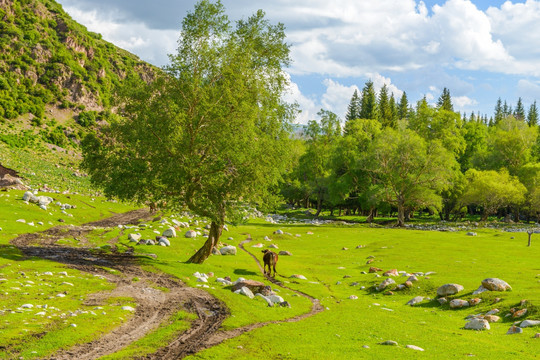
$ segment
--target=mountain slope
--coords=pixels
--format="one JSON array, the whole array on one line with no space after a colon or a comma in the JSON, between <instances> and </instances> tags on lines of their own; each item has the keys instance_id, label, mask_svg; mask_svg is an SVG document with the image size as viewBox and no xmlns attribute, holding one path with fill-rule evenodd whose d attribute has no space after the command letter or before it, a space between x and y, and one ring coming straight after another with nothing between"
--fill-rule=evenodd
<instances>
[{"instance_id":1,"label":"mountain slope","mask_svg":"<svg viewBox=\"0 0 540 360\"><path fill-rule=\"evenodd\" d=\"M0 0L0 164L18 171L28 184L47 184L57 189L76 189L80 182L83 190L89 191L89 184L79 177L78 164L80 156L79 141L90 128L110 119L115 89L127 75L137 74L148 82L158 69L142 61L136 56L102 39L101 35L90 32L83 26L74 21L55 0ZM78 178L70 179L76 173Z\"/></svg>"}]
</instances>

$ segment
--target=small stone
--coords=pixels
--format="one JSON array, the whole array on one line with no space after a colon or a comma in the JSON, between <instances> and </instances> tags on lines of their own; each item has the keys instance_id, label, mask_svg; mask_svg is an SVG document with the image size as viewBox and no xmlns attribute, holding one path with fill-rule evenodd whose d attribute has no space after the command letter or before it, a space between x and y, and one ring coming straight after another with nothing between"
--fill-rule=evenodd
<instances>
[{"instance_id":1,"label":"small stone","mask_svg":"<svg viewBox=\"0 0 540 360\"><path fill-rule=\"evenodd\" d=\"M306 280L308 279L304 276L299 274L292 274L294 275L290 276L290 278L294 278L299 279Z\"/></svg>"},{"instance_id":2,"label":"small stone","mask_svg":"<svg viewBox=\"0 0 540 360\"><path fill-rule=\"evenodd\" d=\"M221 254L224 255L236 255L237 251L236 247L231 245L229 245L220 249Z\"/></svg>"},{"instance_id":3,"label":"small stone","mask_svg":"<svg viewBox=\"0 0 540 360\"><path fill-rule=\"evenodd\" d=\"M500 312L500 310L498 309L493 309L489 311L484 315L494 315Z\"/></svg>"},{"instance_id":4,"label":"small stone","mask_svg":"<svg viewBox=\"0 0 540 360\"><path fill-rule=\"evenodd\" d=\"M354 300L358 299L358 296L354 295L350 295L349 298L349 299Z\"/></svg>"},{"instance_id":5,"label":"small stone","mask_svg":"<svg viewBox=\"0 0 540 360\"><path fill-rule=\"evenodd\" d=\"M540 320L526 320L522 322L521 322L520 326L521 328L530 327L539 326L540 324Z\"/></svg>"},{"instance_id":6,"label":"small stone","mask_svg":"<svg viewBox=\"0 0 540 360\"><path fill-rule=\"evenodd\" d=\"M285 233L280 229L279 229L273 232L275 233L273 234L282 235Z\"/></svg>"},{"instance_id":7,"label":"small stone","mask_svg":"<svg viewBox=\"0 0 540 360\"><path fill-rule=\"evenodd\" d=\"M382 271L382 269L375 267L370 267L368 271L370 273L375 273L379 271Z\"/></svg>"},{"instance_id":8,"label":"small stone","mask_svg":"<svg viewBox=\"0 0 540 360\"><path fill-rule=\"evenodd\" d=\"M466 301L461 299L454 299L450 301L450 308L454 309L459 308L467 307L469 306L469 302Z\"/></svg>"},{"instance_id":9,"label":"small stone","mask_svg":"<svg viewBox=\"0 0 540 360\"><path fill-rule=\"evenodd\" d=\"M418 280L418 278L416 276L412 275L409 277L408 277L407 281L413 282L417 282Z\"/></svg>"},{"instance_id":10,"label":"small stone","mask_svg":"<svg viewBox=\"0 0 540 360\"><path fill-rule=\"evenodd\" d=\"M390 270L389 270L384 273L383 272L383 276L399 276L399 274L397 270L398 269L392 269Z\"/></svg>"},{"instance_id":11,"label":"small stone","mask_svg":"<svg viewBox=\"0 0 540 360\"><path fill-rule=\"evenodd\" d=\"M514 318L518 318L523 316L527 314L527 309L520 309L522 310L518 310L513 313L512 317Z\"/></svg>"},{"instance_id":12,"label":"small stone","mask_svg":"<svg viewBox=\"0 0 540 360\"><path fill-rule=\"evenodd\" d=\"M437 289L437 295L440 296L444 296L453 295L459 292L464 290L464 286L457 284L446 284L444 285L443 285Z\"/></svg>"},{"instance_id":13,"label":"small stone","mask_svg":"<svg viewBox=\"0 0 540 360\"><path fill-rule=\"evenodd\" d=\"M69 327L77 327L77 325L73 323L69 325L71 326Z\"/></svg>"},{"instance_id":14,"label":"small stone","mask_svg":"<svg viewBox=\"0 0 540 360\"><path fill-rule=\"evenodd\" d=\"M185 234L184 236L187 238L195 238L197 236L197 232L193 230L188 230Z\"/></svg>"},{"instance_id":15,"label":"small stone","mask_svg":"<svg viewBox=\"0 0 540 360\"><path fill-rule=\"evenodd\" d=\"M170 246L170 240L168 238L164 237L159 237L158 241L159 245L166 246Z\"/></svg>"},{"instance_id":16,"label":"small stone","mask_svg":"<svg viewBox=\"0 0 540 360\"><path fill-rule=\"evenodd\" d=\"M514 325L510 327L506 334L508 335L515 334L523 333L523 329L520 327L518 327Z\"/></svg>"},{"instance_id":17,"label":"small stone","mask_svg":"<svg viewBox=\"0 0 540 360\"><path fill-rule=\"evenodd\" d=\"M362 347L366 349L370 349L371 348L367 345L363 345Z\"/></svg>"},{"instance_id":18,"label":"small stone","mask_svg":"<svg viewBox=\"0 0 540 360\"><path fill-rule=\"evenodd\" d=\"M498 322L500 319L500 317L495 315L484 315L486 316L482 317L490 323Z\"/></svg>"},{"instance_id":19,"label":"small stone","mask_svg":"<svg viewBox=\"0 0 540 360\"><path fill-rule=\"evenodd\" d=\"M292 253L288 251L282 251L284 250L280 251L278 255L288 256L292 256Z\"/></svg>"},{"instance_id":20,"label":"small stone","mask_svg":"<svg viewBox=\"0 0 540 360\"><path fill-rule=\"evenodd\" d=\"M405 287L410 288L413 286L412 282L410 281L406 281L404 284Z\"/></svg>"},{"instance_id":21,"label":"small stone","mask_svg":"<svg viewBox=\"0 0 540 360\"><path fill-rule=\"evenodd\" d=\"M376 287L377 291L381 291L385 289L387 287L392 284L395 284L395 282L392 278L388 278L385 280Z\"/></svg>"},{"instance_id":22,"label":"small stone","mask_svg":"<svg viewBox=\"0 0 540 360\"><path fill-rule=\"evenodd\" d=\"M483 280L482 281L482 286L487 289L491 291L502 291L511 290L511 286L509 284L502 280L497 278L488 278Z\"/></svg>"},{"instance_id":23,"label":"small stone","mask_svg":"<svg viewBox=\"0 0 540 360\"><path fill-rule=\"evenodd\" d=\"M254 248L262 248L264 245L262 243L258 243L251 246Z\"/></svg>"},{"instance_id":24,"label":"small stone","mask_svg":"<svg viewBox=\"0 0 540 360\"><path fill-rule=\"evenodd\" d=\"M350 250L346 247L344 247L340 250Z\"/></svg>"},{"instance_id":25,"label":"small stone","mask_svg":"<svg viewBox=\"0 0 540 360\"><path fill-rule=\"evenodd\" d=\"M169 238L175 238L177 236L175 228L171 227L170 227L164 231L162 235L163 236Z\"/></svg>"},{"instance_id":26,"label":"small stone","mask_svg":"<svg viewBox=\"0 0 540 360\"><path fill-rule=\"evenodd\" d=\"M236 291L235 293L238 293L246 296L252 299L254 298L254 295L250 289L246 287L242 287L242 288Z\"/></svg>"},{"instance_id":27,"label":"small stone","mask_svg":"<svg viewBox=\"0 0 540 360\"><path fill-rule=\"evenodd\" d=\"M21 308L26 309L30 309L34 307L34 305L32 304L24 304L20 306Z\"/></svg>"},{"instance_id":28,"label":"small stone","mask_svg":"<svg viewBox=\"0 0 540 360\"><path fill-rule=\"evenodd\" d=\"M140 240L141 240L142 235L138 233L131 233L128 235L128 239L130 242L134 242L136 243Z\"/></svg>"},{"instance_id":29,"label":"small stone","mask_svg":"<svg viewBox=\"0 0 540 360\"><path fill-rule=\"evenodd\" d=\"M473 232L469 232L468 231L467 236L477 236L477 233Z\"/></svg>"},{"instance_id":30,"label":"small stone","mask_svg":"<svg viewBox=\"0 0 540 360\"><path fill-rule=\"evenodd\" d=\"M269 248L278 249L278 246L274 244L271 244L267 247Z\"/></svg>"},{"instance_id":31,"label":"small stone","mask_svg":"<svg viewBox=\"0 0 540 360\"><path fill-rule=\"evenodd\" d=\"M448 301L448 299L443 297L444 298L440 298L436 300L442 305L446 304Z\"/></svg>"},{"instance_id":32,"label":"small stone","mask_svg":"<svg viewBox=\"0 0 540 360\"><path fill-rule=\"evenodd\" d=\"M414 298L407 302L407 305L413 306L423 301L424 299L424 297L422 296L418 296Z\"/></svg>"},{"instance_id":33,"label":"small stone","mask_svg":"<svg viewBox=\"0 0 540 360\"><path fill-rule=\"evenodd\" d=\"M474 330L489 330L490 328L489 322L486 320L477 318L472 320L465 324L465 329Z\"/></svg>"},{"instance_id":34,"label":"small stone","mask_svg":"<svg viewBox=\"0 0 540 360\"><path fill-rule=\"evenodd\" d=\"M483 300L479 298L475 298L470 300L469 299L469 304L470 306L474 306L478 304Z\"/></svg>"},{"instance_id":35,"label":"small stone","mask_svg":"<svg viewBox=\"0 0 540 360\"><path fill-rule=\"evenodd\" d=\"M121 309L122 310L133 312L135 311L135 308L134 308L130 306L122 306Z\"/></svg>"},{"instance_id":36,"label":"small stone","mask_svg":"<svg viewBox=\"0 0 540 360\"><path fill-rule=\"evenodd\" d=\"M419 351L424 351L424 349L414 345L406 345L406 349L407 348Z\"/></svg>"}]
</instances>

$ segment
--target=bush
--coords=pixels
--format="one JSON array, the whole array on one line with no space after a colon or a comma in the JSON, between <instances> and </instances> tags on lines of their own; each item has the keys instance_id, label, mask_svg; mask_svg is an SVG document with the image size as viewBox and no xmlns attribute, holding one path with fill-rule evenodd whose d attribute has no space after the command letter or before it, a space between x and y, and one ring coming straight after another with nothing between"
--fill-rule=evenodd
<instances>
[{"instance_id":1,"label":"bush","mask_svg":"<svg viewBox=\"0 0 540 360\"><path fill-rule=\"evenodd\" d=\"M97 116L97 112L95 111L82 111L78 116L78 122L81 126L86 127L93 126L96 122Z\"/></svg>"}]
</instances>

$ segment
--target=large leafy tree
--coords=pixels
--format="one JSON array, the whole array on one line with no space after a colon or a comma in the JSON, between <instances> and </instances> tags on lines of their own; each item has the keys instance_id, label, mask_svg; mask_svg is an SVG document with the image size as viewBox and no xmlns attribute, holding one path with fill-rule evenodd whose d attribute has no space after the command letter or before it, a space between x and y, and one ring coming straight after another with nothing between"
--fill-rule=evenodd
<instances>
[{"instance_id":1,"label":"large leafy tree","mask_svg":"<svg viewBox=\"0 0 540 360\"><path fill-rule=\"evenodd\" d=\"M120 94L120 109L121 119L85 141L83 163L94 183L103 187L106 194L141 202L159 202L173 208L186 206L195 213L211 219L211 227L207 241L187 262L201 263L210 255L220 236L225 220L238 216L238 206L261 200L268 193L266 189L277 183L288 157L289 124L293 114L293 108L282 101L282 94L288 83L282 68L289 63L289 47L285 42L284 25L272 25L266 20L262 11L233 25L229 20L221 3L202 0L183 20L177 53L170 56L170 65L149 84L137 79L128 82Z\"/></svg>"},{"instance_id":2,"label":"large leafy tree","mask_svg":"<svg viewBox=\"0 0 540 360\"><path fill-rule=\"evenodd\" d=\"M471 169L466 172L467 185L462 197L462 202L467 205L474 204L483 208L482 221L487 220L488 216L496 213L499 208L514 205L519 205L525 201L525 194L527 190L519 181L516 177L511 176L506 170L496 171L492 170L484 171L479 171Z\"/></svg>"},{"instance_id":3,"label":"large leafy tree","mask_svg":"<svg viewBox=\"0 0 540 360\"><path fill-rule=\"evenodd\" d=\"M455 158L451 152L444 148L439 140L427 141L413 131L402 126L398 131L388 127L377 137L368 150L368 160L366 164L366 170L373 175L374 181L384 189L381 194L384 201L398 208L398 226L404 226L405 220L405 211L408 207L413 208L419 206L441 206L441 199L440 192L448 187L457 166Z\"/></svg>"}]
</instances>

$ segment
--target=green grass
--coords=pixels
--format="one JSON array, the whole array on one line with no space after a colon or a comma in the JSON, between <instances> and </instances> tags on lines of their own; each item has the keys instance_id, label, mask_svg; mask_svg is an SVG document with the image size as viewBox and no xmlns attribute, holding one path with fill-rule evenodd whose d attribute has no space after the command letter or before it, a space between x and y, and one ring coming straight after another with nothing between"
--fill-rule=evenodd
<instances>
[{"instance_id":1,"label":"green grass","mask_svg":"<svg viewBox=\"0 0 540 360\"><path fill-rule=\"evenodd\" d=\"M294 256L279 256L278 278L289 286L319 299L326 310L301 322L273 324L255 330L189 357L193 359L383 359L440 359L463 358L469 355L484 359L534 359L540 357L540 345L533 337L540 328L527 328L520 335L505 335L512 321L504 317L512 307L519 307L520 301L527 298L528 319L540 319L540 249L533 234L532 247L526 247L527 233L507 233L496 229L476 229L478 236L467 236L465 232L441 232L371 227L364 225L271 225L261 220L253 220L245 226L233 227L222 235L221 241L236 246L250 234L254 240L245 247L261 259L261 249L250 246L257 243L277 244L280 250L289 250ZM227 304L232 315L222 324L225 330L259 322L286 319L309 311L312 303L286 289L280 289L279 295L291 303L291 308L269 308L261 298L251 299L234 293L213 281L215 277L245 278L264 281L253 259L239 249L237 256L211 256L203 265L185 264L186 260L202 245L204 238L188 239L182 236L186 229L177 230L179 237L171 239L171 247L136 245L127 241L129 232L140 232L144 238L154 238L169 226L158 222L147 222L147 227L103 230L97 229L86 239L93 248L112 243L123 251L133 246L144 269L172 274L191 286L204 289ZM79 331L62 322L34 323L30 311L0 316L0 321L9 320L8 327L0 329L0 344L10 344L12 352L30 344L21 355L27 358L45 356L55 349L83 341L117 325L114 321L93 324L87 333L73 334ZM23 271L34 280L46 269L58 273L63 266L39 259L25 260L6 242L17 233L42 229L15 222L21 217L44 222L44 227L52 226L35 205L27 205L16 199L23 193L11 191L0 198L0 210L9 216L0 218L0 246L0 271L3 277L10 271L10 288L19 281L18 272ZM500 277L513 287L512 291L477 295L484 300L475 307L454 311L432 300L411 308L405 304L415 296L436 297L436 288L446 283L459 283L466 289L453 298L469 299L486 277ZM128 359L153 352L186 328L192 316L179 312L154 332L106 359ZM376 278L374 274L360 274L371 266L409 272L436 272L428 278L422 277L412 288L387 296L372 289L385 278ZM92 204L96 209L86 208L81 201L66 222L87 221L130 207L96 199ZM463 329L467 315L485 312L493 308L500 308L501 322L491 324L491 330L480 332ZM78 290L63 306L62 311L80 308L79 300L107 283L78 274L76 280ZM207 284L198 283L193 276L195 271L216 274ZM12 295L0 298L0 309L16 305ZM62 288L58 280L44 296L53 295ZM378 345L385 340L398 341L398 347ZM303 274L308 280L291 280L291 274ZM410 343L426 350L421 352L405 348ZM33 298L38 303L37 291L25 289ZM273 235L278 228L293 235ZM77 246L76 240L67 238L65 242ZM501 303L491 304L495 296L502 299ZM368 256L374 256L374 263L366 264ZM112 308L107 313L117 310L117 303L111 303ZM66 343L54 342L59 338L68 338ZM405 277L398 277L396 283L404 283ZM348 299L350 295L358 296L357 300ZM108 319L118 319L119 313ZM273 241L264 241L268 235Z\"/></svg>"},{"instance_id":2,"label":"green grass","mask_svg":"<svg viewBox=\"0 0 540 360\"><path fill-rule=\"evenodd\" d=\"M74 225L92 221L131 209L130 205L108 202L101 198L92 199L79 195L46 194L61 202L76 205L76 209L66 210L69 215L61 213L59 206L51 205L46 212L34 204L27 204L22 201L23 191L0 192L0 257L0 278L6 279L0 283L0 358L42 358L51 354L61 348L67 348L82 342L87 342L116 327L128 319L131 315L120 309L122 305L133 304L130 299L117 299L116 303L105 304L99 309L83 304L87 295L99 291L111 290L113 286L104 279L71 269L53 261L24 257L9 241L21 234L42 231L57 225ZM22 304L31 304L35 306L30 309L21 309ZM25 219L26 223L17 222L18 219ZM74 239L66 239L66 243ZM38 315L41 311L46 314ZM59 293L65 297L58 297ZM63 219L64 223L58 222Z\"/></svg>"}]
</instances>

